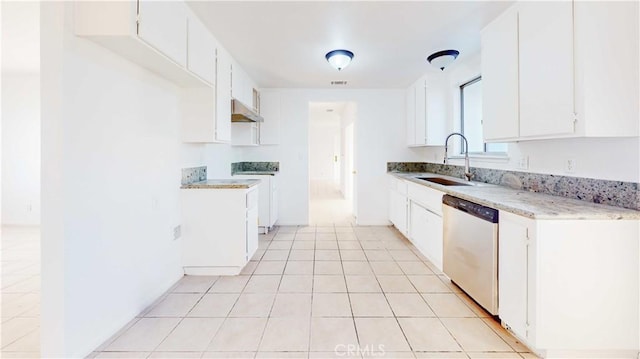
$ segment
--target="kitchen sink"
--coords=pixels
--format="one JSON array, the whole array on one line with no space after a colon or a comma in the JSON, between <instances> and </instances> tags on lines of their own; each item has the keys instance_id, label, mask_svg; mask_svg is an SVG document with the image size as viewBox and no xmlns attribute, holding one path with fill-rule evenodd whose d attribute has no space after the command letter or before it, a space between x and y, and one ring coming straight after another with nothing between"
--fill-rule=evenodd
<instances>
[{"instance_id":1,"label":"kitchen sink","mask_svg":"<svg viewBox=\"0 0 640 359\"><path fill-rule=\"evenodd\" d=\"M457 181L444 178L440 177L416 177L416 179L417 179L430 182L435 183L446 186L470 186L473 184L469 183L466 183L462 181Z\"/></svg>"}]
</instances>

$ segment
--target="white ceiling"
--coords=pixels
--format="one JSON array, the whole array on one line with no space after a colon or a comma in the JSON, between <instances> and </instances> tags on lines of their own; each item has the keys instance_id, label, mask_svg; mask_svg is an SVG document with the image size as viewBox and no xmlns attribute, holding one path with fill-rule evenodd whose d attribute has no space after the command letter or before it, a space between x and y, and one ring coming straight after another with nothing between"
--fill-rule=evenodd
<instances>
[{"instance_id":1,"label":"white ceiling","mask_svg":"<svg viewBox=\"0 0 640 359\"><path fill-rule=\"evenodd\" d=\"M437 70L426 61L427 56L436 51L452 48L461 51L460 60L479 51L480 30L513 2L509 1L380 1L296 1L189 1L190 6L202 19L222 44L261 87L328 88L331 80L346 80L349 88L404 88L424 73ZM343 48L353 51L355 56L350 66L338 72L327 63L324 56L329 50Z\"/></svg>"}]
</instances>

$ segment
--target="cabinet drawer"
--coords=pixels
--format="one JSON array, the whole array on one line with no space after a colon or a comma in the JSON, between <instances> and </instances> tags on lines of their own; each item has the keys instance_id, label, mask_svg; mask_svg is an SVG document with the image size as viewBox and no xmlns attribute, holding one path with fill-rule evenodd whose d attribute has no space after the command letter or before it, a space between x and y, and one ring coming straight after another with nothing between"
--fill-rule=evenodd
<instances>
[{"instance_id":1,"label":"cabinet drawer","mask_svg":"<svg viewBox=\"0 0 640 359\"><path fill-rule=\"evenodd\" d=\"M407 186L408 195L409 199L419 204L438 215L442 216L442 198L444 194L443 192L424 186L409 182Z\"/></svg>"},{"instance_id":2,"label":"cabinet drawer","mask_svg":"<svg viewBox=\"0 0 640 359\"><path fill-rule=\"evenodd\" d=\"M256 188L251 190L246 194L247 204L247 209L250 209L258 205L258 189Z\"/></svg>"}]
</instances>

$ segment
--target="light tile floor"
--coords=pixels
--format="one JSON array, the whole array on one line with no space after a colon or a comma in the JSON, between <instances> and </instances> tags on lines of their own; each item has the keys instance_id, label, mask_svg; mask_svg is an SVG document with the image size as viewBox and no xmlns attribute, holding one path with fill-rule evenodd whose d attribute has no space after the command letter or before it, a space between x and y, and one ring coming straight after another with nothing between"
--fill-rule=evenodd
<instances>
[{"instance_id":1,"label":"light tile floor","mask_svg":"<svg viewBox=\"0 0 640 359\"><path fill-rule=\"evenodd\" d=\"M238 277L185 277L151 307L104 344L92 356L98 358L377 358L536 358L528 350L456 287L392 227L354 227L349 225L279 227L268 235L261 235L258 252Z\"/></svg>"},{"instance_id":2,"label":"light tile floor","mask_svg":"<svg viewBox=\"0 0 640 359\"><path fill-rule=\"evenodd\" d=\"M351 225L355 223L351 204L342 194L338 185L331 181L314 180L316 181L310 181L310 203L309 208L310 224L322 226L346 225Z\"/></svg>"},{"instance_id":3,"label":"light tile floor","mask_svg":"<svg viewBox=\"0 0 640 359\"><path fill-rule=\"evenodd\" d=\"M19 357L24 358L35 358L40 356L40 237L39 227L32 227L2 226L0 249L0 310L1 314L0 337L0 357L5 358Z\"/></svg>"}]
</instances>

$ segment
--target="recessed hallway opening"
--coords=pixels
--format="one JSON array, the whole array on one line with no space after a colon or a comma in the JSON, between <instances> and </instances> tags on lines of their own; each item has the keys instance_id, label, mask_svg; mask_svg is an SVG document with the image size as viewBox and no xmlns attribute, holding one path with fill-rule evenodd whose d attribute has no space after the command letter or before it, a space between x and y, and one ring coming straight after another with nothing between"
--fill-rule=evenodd
<instances>
[{"instance_id":1,"label":"recessed hallway opening","mask_svg":"<svg viewBox=\"0 0 640 359\"><path fill-rule=\"evenodd\" d=\"M309 220L311 225L350 225L355 224L355 182L354 178L355 168L354 134L356 115L356 106L354 102L311 102L309 106Z\"/></svg>"}]
</instances>

